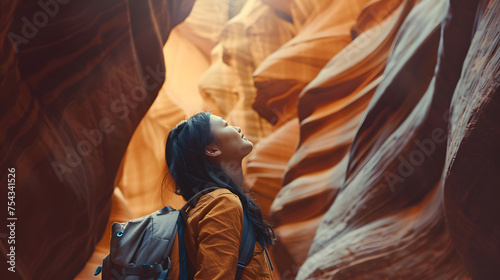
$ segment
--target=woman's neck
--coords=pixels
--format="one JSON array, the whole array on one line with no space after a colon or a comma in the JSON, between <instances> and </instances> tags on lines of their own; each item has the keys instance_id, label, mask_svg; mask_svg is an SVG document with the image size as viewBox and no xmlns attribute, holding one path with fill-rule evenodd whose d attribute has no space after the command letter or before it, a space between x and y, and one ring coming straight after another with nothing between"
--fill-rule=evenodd
<instances>
[{"instance_id":1,"label":"woman's neck","mask_svg":"<svg viewBox=\"0 0 500 280\"><path fill-rule=\"evenodd\" d=\"M243 175L241 162L238 162L234 160L231 160L231 161L223 163L220 164L221 169L225 172L236 185L240 188L242 188L243 184Z\"/></svg>"}]
</instances>

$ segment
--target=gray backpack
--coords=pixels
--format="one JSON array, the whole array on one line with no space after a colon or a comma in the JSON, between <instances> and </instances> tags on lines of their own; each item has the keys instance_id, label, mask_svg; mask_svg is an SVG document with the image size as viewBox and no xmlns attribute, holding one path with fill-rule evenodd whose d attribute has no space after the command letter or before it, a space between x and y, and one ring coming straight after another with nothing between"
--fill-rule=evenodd
<instances>
[{"instance_id":1,"label":"gray backpack","mask_svg":"<svg viewBox=\"0 0 500 280\"><path fill-rule=\"evenodd\" d=\"M177 232L179 233L180 279L188 279L188 266L183 235L187 219L187 211L195 206L201 196L218 188L203 189L187 202L180 210L176 210L169 206L163 208L148 215L122 223L113 222L111 230L110 252L103 260L103 265L98 267L95 272L95 276L102 272L102 280L128 280L151 279L165 280L170 279L171 261L169 257ZM246 213L244 213L244 230L239 252L238 267L235 279L239 280L246 265L252 257L255 244L255 236L252 225L248 221Z\"/></svg>"}]
</instances>

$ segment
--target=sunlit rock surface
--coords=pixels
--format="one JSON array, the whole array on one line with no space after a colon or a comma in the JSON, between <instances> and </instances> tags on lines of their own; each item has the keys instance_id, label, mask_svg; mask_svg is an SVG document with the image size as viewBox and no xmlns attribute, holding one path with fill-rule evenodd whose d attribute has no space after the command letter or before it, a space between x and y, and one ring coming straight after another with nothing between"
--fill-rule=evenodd
<instances>
[{"instance_id":1,"label":"sunlit rock surface","mask_svg":"<svg viewBox=\"0 0 500 280\"><path fill-rule=\"evenodd\" d=\"M331 58L343 49L352 41L351 34L351 29L364 5L370 1L364 0L357 0L353 1L304 1L292 6L292 19L298 31L296 35L263 61L254 73L255 84L258 90L257 96L253 105L255 110L273 124L279 125L296 116L297 112L297 98L302 89L315 77ZM305 16L310 16L306 20Z\"/></svg>"},{"instance_id":2,"label":"sunlit rock surface","mask_svg":"<svg viewBox=\"0 0 500 280\"><path fill-rule=\"evenodd\" d=\"M240 126L249 140L256 144L260 139L268 135L272 130L271 124L260 116L252 107L256 92L252 75L257 66L284 43L292 38L295 32L292 24L279 17L272 8L258 0L248 0L245 4L239 14L229 20L222 30L219 40L219 44L212 51L212 64L202 77L200 83L200 91L210 110L224 118L233 125Z\"/></svg>"}]
</instances>

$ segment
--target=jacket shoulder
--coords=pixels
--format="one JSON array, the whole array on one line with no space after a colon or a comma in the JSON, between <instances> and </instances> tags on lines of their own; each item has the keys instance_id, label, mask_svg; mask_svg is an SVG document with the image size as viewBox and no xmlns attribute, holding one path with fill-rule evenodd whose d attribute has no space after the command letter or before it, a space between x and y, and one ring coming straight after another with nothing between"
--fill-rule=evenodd
<instances>
[{"instance_id":1,"label":"jacket shoulder","mask_svg":"<svg viewBox=\"0 0 500 280\"><path fill-rule=\"evenodd\" d=\"M206 195L204 196L208 196L212 198L216 198L222 196L226 196L238 199L239 200L238 196L232 192L228 189L224 188L220 188L210 192Z\"/></svg>"},{"instance_id":2,"label":"jacket shoulder","mask_svg":"<svg viewBox=\"0 0 500 280\"><path fill-rule=\"evenodd\" d=\"M213 208L222 205L224 209L228 211L235 210L239 212L242 211L242 205L240 200L238 196L229 190L225 188L219 188L208 193L202 196L198 201L195 207L188 212L188 216L192 216L200 213L209 211Z\"/></svg>"}]
</instances>

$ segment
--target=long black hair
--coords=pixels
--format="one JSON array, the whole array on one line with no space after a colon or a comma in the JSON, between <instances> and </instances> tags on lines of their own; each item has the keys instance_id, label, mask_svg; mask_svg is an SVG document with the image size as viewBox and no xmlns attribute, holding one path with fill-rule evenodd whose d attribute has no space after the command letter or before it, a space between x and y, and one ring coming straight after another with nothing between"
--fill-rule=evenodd
<instances>
[{"instance_id":1,"label":"long black hair","mask_svg":"<svg viewBox=\"0 0 500 280\"><path fill-rule=\"evenodd\" d=\"M182 195L187 201L198 192L206 188L213 187L219 187L228 189L239 197L244 211L248 212L248 219L252 224L255 231L257 241L263 246L266 244L274 244L275 235L271 226L264 220L262 211L256 202L238 186L231 179L218 165L208 160L208 156L205 153L205 148L216 140L214 135L211 133L210 122L210 112L201 112L192 116L188 119L180 122L173 128L170 131L167 138L165 152L165 157L168 170L176 185L176 193ZM164 183L168 175L165 171Z\"/></svg>"}]
</instances>

